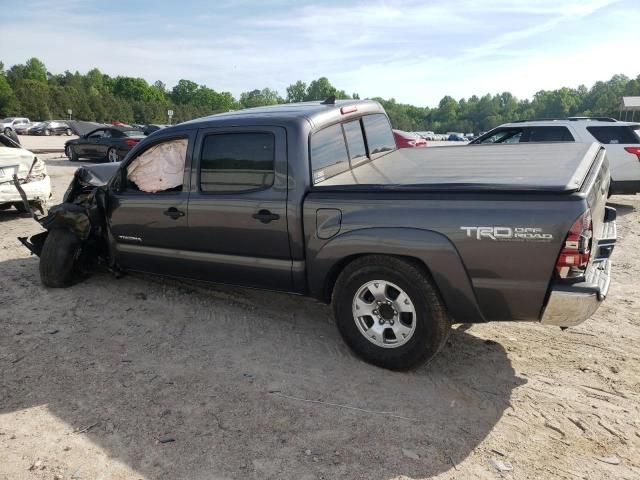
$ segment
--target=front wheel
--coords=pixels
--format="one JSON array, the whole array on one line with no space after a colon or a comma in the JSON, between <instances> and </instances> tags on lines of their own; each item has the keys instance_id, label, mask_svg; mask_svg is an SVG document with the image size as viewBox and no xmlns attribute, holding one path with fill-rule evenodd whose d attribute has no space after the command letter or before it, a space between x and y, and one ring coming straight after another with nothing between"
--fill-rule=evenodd
<instances>
[{"instance_id":1,"label":"front wheel","mask_svg":"<svg viewBox=\"0 0 640 480\"><path fill-rule=\"evenodd\" d=\"M44 135L46 136L50 136L51 133L50 130L46 129L45 131L44 129Z\"/></svg>"},{"instance_id":2,"label":"front wheel","mask_svg":"<svg viewBox=\"0 0 640 480\"><path fill-rule=\"evenodd\" d=\"M355 353L369 363L393 370L406 370L420 366L434 357L446 341L450 330L451 321L438 292L425 270L414 262L392 256L368 255L357 259L345 268L338 278L333 292L333 308L338 328L345 341Z\"/></svg>"},{"instance_id":3,"label":"front wheel","mask_svg":"<svg viewBox=\"0 0 640 480\"><path fill-rule=\"evenodd\" d=\"M107 157L107 158L110 163L114 163L119 161L119 157L116 149L115 148L111 148L108 150Z\"/></svg>"},{"instance_id":4,"label":"front wheel","mask_svg":"<svg viewBox=\"0 0 640 480\"><path fill-rule=\"evenodd\" d=\"M41 281L45 286L53 288L60 288L72 285L79 277L78 266L81 249L81 242L75 234L68 230L62 229L55 229L48 232L40 257L39 269Z\"/></svg>"},{"instance_id":5,"label":"front wheel","mask_svg":"<svg viewBox=\"0 0 640 480\"><path fill-rule=\"evenodd\" d=\"M70 161L75 162L79 160L79 159L76 152L75 151L72 146L66 146L65 151L66 155Z\"/></svg>"},{"instance_id":6,"label":"front wheel","mask_svg":"<svg viewBox=\"0 0 640 480\"><path fill-rule=\"evenodd\" d=\"M11 131L11 129L7 127L8 128L5 128L3 133L8 136L10 135Z\"/></svg>"},{"instance_id":7,"label":"front wheel","mask_svg":"<svg viewBox=\"0 0 640 480\"><path fill-rule=\"evenodd\" d=\"M72 135L72 131L71 129L67 129L66 128L65 133L67 136L71 136Z\"/></svg>"}]
</instances>

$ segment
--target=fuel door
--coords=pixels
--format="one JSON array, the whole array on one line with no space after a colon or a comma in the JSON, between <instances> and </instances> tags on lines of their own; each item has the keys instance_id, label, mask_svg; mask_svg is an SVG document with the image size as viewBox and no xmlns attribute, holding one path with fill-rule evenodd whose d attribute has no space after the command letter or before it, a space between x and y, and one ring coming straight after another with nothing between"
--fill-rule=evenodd
<instances>
[{"instance_id":1,"label":"fuel door","mask_svg":"<svg viewBox=\"0 0 640 480\"><path fill-rule=\"evenodd\" d=\"M328 239L336 235L340 232L342 219L342 213L340 209L326 208L316 209L316 234L319 239Z\"/></svg>"}]
</instances>

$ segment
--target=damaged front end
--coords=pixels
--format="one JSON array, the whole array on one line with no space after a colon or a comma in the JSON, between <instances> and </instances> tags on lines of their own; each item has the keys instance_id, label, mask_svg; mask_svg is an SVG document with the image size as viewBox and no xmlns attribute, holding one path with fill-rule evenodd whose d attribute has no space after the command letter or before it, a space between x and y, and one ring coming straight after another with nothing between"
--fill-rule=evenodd
<instances>
[{"instance_id":1,"label":"damaged front end","mask_svg":"<svg viewBox=\"0 0 640 480\"><path fill-rule=\"evenodd\" d=\"M30 209L25 192L18 180L14 177L14 183L21 195L23 203L38 223L47 231L29 237L19 237L20 241L35 255L40 256L49 232L56 229L64 229L73 233L81 241L81 248L79 253L78 264L87 268L94 266L99 260L105 260L109 258L105 232L106 232L105 210L106 186L111 177L118 168L118 164L107 164L78 168L63 198L63 203L51 207L46 216L39 216Z\"/></svg>"}]
</instances>

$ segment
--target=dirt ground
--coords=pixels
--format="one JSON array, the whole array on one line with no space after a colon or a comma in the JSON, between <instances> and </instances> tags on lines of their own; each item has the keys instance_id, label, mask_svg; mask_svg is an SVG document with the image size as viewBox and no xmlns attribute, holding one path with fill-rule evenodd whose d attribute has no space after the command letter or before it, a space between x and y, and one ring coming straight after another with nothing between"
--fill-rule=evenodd
<instances>
[{"instance_id":1,"label":"dirt ground","mask_svg":"<svg viewBox=\"0 0 640 480\"><path fill-rule=\"evenodd\" d=\"M14 211L0 211L0 479L408 479L428 478L449 479L640 479L640 280L640 196L613 197L618 212L619 242L614 254L613 280L609 298L592 319L567 331L534 324L499 323L455 328L444 351L429 365L411 373L395 373L370 366L352 356L339 337L328 308L309 299L229 287L207 287L139 276L117 279L103 272L67 290L44 289L38 279L38 262L15 238L40 231L38 224ZM63 159L47 158L58 202L76 166Z\"/></svg>"}]
</instances>

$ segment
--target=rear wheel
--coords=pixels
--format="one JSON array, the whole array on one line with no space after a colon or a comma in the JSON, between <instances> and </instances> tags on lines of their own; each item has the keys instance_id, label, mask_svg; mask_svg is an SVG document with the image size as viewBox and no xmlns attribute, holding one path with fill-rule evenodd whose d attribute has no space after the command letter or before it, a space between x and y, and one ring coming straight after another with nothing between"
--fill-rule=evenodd
<instances>
[{"instance_id":1,"label":"rear wheel","mask_svg":"<svg viewBox=\"0 0 640 480\"><path fill-rule=\"evenodd\" d=\"M338 328L345 341L355 353L366 361L381 367L396 370L405 370L417 367L433 358L445 342L449 334L451 321L436 288L425 271L413 262L396 257L375 255L358 258L346 267L337 279L333 295L333 307Z\"/></svg>"},{"instance_id":2,"label":"rear wheel","mask_svg":"<svg viewBox=\"0 0 640 480\"><path fill-rule=\"evenodd\" d=\"M8 136L10 135L11 131L12 130L8 127L4 129L4 134Z\"/></svg>"},{"instance_id":3,"label":"rear wheel","mask_svg":"<svg viewBox=\"0 0 640 480\"><path fill-rule=\"evenodd\" d=\"M116 149L114 148L110 148L107 153L107 158L110 163L114 163L119 161L119 157Z\"/></svg>"},{"instance_id":4,"label":"rear wheel","mask_svg":"<svg viewBox=\"0 0 640 480\"><path fill-rule=\"evenodd\" d=\"M50 136L51 133L49 129L45 129L44 131L44 135L46 136Z\"/></svg>"},{"instance_id":5,"label":"rear wheel","mask_svg":"<svg viewBox=\"0 0 640 480\"><path fill-rule=\"evenodd\" d=\"M65 134L68 136L71 136L72 134L72 130L68 128L65 130Z\"/></svg>"},{"instance_id":6,"label":"rear wheel","mask_svg":"<svg viewBox=\"0 0 640 480\"><path fill-rule=\"evenodd\" d=\"M40 263L39 268L41 281L46 287L57 288L66 287L71 285L79 278L78 269L78 261L81 251L81 242L76 235L67 230L61 229L56 229L49 231L40 256Z\"/></svg>"}]
</instances>

